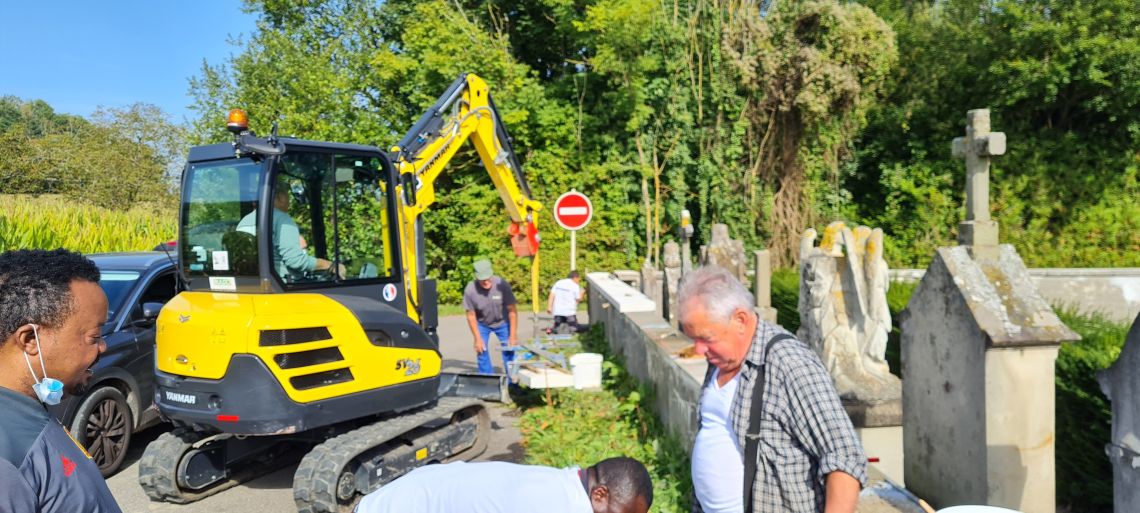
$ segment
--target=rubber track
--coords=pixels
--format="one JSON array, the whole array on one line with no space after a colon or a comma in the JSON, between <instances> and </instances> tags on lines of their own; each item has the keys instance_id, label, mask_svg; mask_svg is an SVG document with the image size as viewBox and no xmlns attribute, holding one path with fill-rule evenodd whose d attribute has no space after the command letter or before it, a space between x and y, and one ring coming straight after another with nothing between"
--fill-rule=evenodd
<instances>
[{"instance_id":1,"label":"rubber track","mask_svg":"<svg viewBox=\"0 0 1140 513\"><path fill-rule=\"evenodd\" d=\"M222 480L201 491L194 492L182 490L177 483L177 468L183 456L193 444L202 439L204 435L187 428L177 428L161 435L147 446L139 464L139 483L150 500L181 504L192 503L238 485L262 474L264 467L256 464L252 464L235 472L228 478Z\"/></svg>"},{"instance_id":2,"label":"rubber track","mask_svg":"<svg viewBox=\"0 0 1140 513\"><path fill-rule=\"evenodd\" d=\"M294 499L300 513L338 513L340 509L335 493L337 483L343 469L358 455L433 420L449 415L471 406L485 407L480 400L471 398L441 397L435 406L424 410L374 423L329 439L313 448L302 460L295 474L293 482Z\"/></svg>"}]
</instances>

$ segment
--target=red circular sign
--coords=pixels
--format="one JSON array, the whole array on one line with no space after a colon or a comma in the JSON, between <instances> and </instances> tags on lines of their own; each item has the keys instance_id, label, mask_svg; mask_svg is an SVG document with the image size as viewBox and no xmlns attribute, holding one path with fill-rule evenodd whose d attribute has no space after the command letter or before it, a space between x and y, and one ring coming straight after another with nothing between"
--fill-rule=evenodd
<instances>
[{"instance_id":1,"label":"red circular sign","mask_svg":"<svg viewBox=\"0 0 1140 513\"><path fill-rule=\"evenodd\" d=\"M576 231L586 226L592 218L593 209L590 200L582 193L575 191L570 191L560 196L556 201L554 207L554 218L557 223L564 228L571 231Z\"/></svg>"}]
</instances>

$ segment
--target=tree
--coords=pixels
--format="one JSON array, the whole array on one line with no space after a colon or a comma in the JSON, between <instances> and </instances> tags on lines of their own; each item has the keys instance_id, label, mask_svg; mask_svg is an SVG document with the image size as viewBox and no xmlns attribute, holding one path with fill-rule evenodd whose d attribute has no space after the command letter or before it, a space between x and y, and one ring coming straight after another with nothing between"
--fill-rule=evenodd
<instances>
[{"instance_id":1,"label":"tree","mask_svg":"<svg viewBox=\"0 0 1140 513\"><path fill-rule=\"evenodd\" d=\"M19 114L0 134L0 179L5 184L4 193L62 194L73 199L105 207L128 208L143 204L166 209L173 215L177 187L176 174L186 150L184 130L172 123L158 107L141 103L120 109L100 109L90 121L74 116L58 116L47 103L40 101L20 102L9 97L0 101L0 119L12 119L12 111Z\"/></svg>"},{"instance_id":2,"label":"tree","mask_svg":"<svg viewBox=\"0 0 1140 513\"><path fill-rule=\"evenodd\" d=\"M869 125L860 138L858 164L843 186L860 199L857 217L898 230L886 249L894 265L925 265L934 246L953 243L964 187L964 167L949 156L949 141L962 133L967 108L991 108L994 129L1006 132L1010 142L1008 154L995 160L992 209L1002 228L1003 241L1014 243L1030 266L1133 265L1140 263L1140 226L1129 213L1137 209L1136 195L1118 194L1135 190L1136 150L1140 143L1140 37L1140 15L1129 0L1058 1L1054 0L957 0L927 4L875 0L869 1L898 31L901 50L899 72L891 77L887 99L869 112ZM1104 202L1109 197L1122 197L1121 202Z\"/></svg>"}]
</instances>

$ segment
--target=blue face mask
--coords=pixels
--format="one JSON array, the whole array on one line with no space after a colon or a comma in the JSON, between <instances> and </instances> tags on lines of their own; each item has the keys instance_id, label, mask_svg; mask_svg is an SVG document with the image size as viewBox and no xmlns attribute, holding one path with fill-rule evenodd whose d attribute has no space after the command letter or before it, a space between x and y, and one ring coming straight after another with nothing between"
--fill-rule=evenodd
<instances>
[{"instance_id":1,"label":"blue face mask","mask_svg":"<svg viewBox=\"0 0 1140 513\"><path fill-rule=\"evenodd\" d=\"M37 344L37 351L40 361L43 374L43 380L38 379L35 374L27 354L23 354L33 378L36 382L32 387L40 401L47 405L56 405L60 403L63 393L63 383L47 376L42 354L42 347L38 335L38 327L32 323L33 332L35 336Z\"/></svg>"}]
</instances>

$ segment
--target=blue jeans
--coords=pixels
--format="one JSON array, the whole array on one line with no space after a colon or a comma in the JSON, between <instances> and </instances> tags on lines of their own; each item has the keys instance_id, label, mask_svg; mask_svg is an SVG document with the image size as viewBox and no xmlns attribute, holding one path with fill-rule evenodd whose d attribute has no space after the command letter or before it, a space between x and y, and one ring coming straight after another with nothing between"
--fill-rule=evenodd
<instances>
[{"instance_id":1,"label":"blue jeans","mask_svg":"<svg viewBox=\"0 0 1140 513\"><path fill-rule=\"evenodd\" d=\"M484 352L477 354L477 362L478 372L486 374L494 373L491 361L489 350L490 333L494 333L497 337L501 347L506 347L509 336L510 327L509 322L505 322L498 327L492 328L481 323L477 323L478 332L483 343ZM503 367L504 373L508 373L509 364L514 358L514 351L501 351L503 360Z\"/></svg>"}]
</instances>

